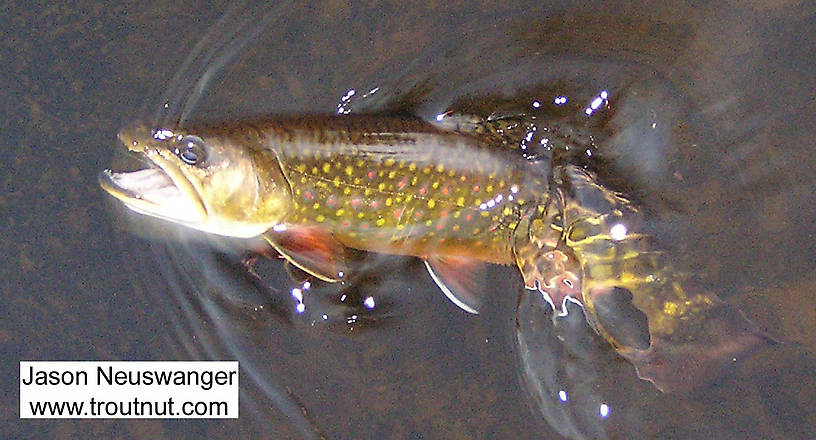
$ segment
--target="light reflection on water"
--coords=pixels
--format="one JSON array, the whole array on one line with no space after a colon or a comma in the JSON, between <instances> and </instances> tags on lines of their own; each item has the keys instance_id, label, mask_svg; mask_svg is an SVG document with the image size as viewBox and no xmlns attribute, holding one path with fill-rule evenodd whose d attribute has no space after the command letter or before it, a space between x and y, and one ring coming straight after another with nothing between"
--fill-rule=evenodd
<instances>
[{"instance_id":1,"label":"light reflection on water","mask_svg":"<svg viewBox=\"0 0 816 440\"><path fill-rule=\"evenodd\" d=\"M319 28L320 17L302 17L295 11L275 19L282 25L267 31L234 61L193 113L234 115L286 111L360 112L413 110L429 120L452 109L484 115L545 103L584 105L586 117L610 118L599 133L607 183L629 194L653 214L656 240L675 253L723 298L739 305L772 335L787 336L776 327L784 302L768 296L777 284L793 286L780 291L811 299L814 286L803 281L813 259L812 217L795 210L811 206L808 143L785 142L801 138L790 115L809 110L803 97L787 95L787 107L767 107L771 91L751 85L769 78L763 53L773 53L769 41L753 41L739 33L774 26L760 23L751 28L734 9L650 11L651 16L635 19L621 11L547 11L543 6L528 6L523 20L512 14L478 23L453 23L452 29L415 48L398 47L403 52L384 63L375 42L357 53L345 29L363 22L338 17L335 27ZM258 279L240 272L240 253L182 240L154 248L172 297L157 294L152 300L164 303L180 354L196 358L239 359L244 375L242 404L250 408L254 426L271 426L296 436L367 437L391 433L396 438L475 436L489 428L508 433L501 420L520 421L541 414L551 429L568 438L620 438L625 436L737 438L812 435L812 421L785 402L794 379L784 376L785 362L811 358L795 352L799 346L777 347L736 368L713 389L691 396L663 395L635 377L632 367L585 331L570 313L559 328L525 314L542 307L533 296L522 296L518 335L513 336L517 277L510 269L490 269L497 285L492 313L470 320L440 299L428 302L439 294L418 265L408 259L365 256L363 273L347 286L305 285L296 272L292 278L278 261L261 262ZM499 379L485 397L493 403L457 410L430 388L442 382L447 393L476 395L482 391L470 381L497 372L522 376L533 403L528 409L521 390ZM507 346L467 356L474 340L456 333L473 332ZM286 44L310 43L312 54L288 55ZM308 35L287 43L275 40L293 28ZM466 416L493 411L498 419L472 423ZM493 365L496 353L513 354L513 341L519 341L519 353ZM436 410L450 426L436 427L430 417ZM332 37L341 40L337 54L326 52ZM535 425L527 421L518 428L533 438ZM808 76L793 67L786 72L794 81ZM296 78L302 68L310 82ZM607 99L615 112L603 112ZM783 23L796 23L798 18L784 17ZM813 394L795 396L805 403ZM772 369L777 377L761 378ZM497 398L496 390L510 390Z\"/></svg>"}]
</instances>

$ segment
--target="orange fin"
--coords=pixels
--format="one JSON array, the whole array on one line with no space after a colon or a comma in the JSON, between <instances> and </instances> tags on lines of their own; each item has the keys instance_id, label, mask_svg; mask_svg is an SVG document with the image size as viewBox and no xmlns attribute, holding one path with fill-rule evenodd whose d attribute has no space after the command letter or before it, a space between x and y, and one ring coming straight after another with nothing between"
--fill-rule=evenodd
<instances>
[{"instance_id":1,"label":"orange fin","mask_svg":"<svg viewBox=\"0 0 816 440\"><path fill-rule=\"evenodd\" d=\"M321 229L313 227L290 227L277 226L265 233L264 238L271 246L287 260L300 269L324 281L335 282L342 280L349 274L345 259L345 247L333 238L331 234Z\"/></svg>"},{"instance_id":2,"label":"orange fin","mask_svg":"<svg viewBox=\"0 0 816 440\"><path fill-rule=\"evenodd\" d=\"M485 275L486 263L466 257L430 257L424 260L429 273L434 281L447 297L457 306L469 313L478 314L478 310L484 302L486 294L486 280Z\"/></svg>"}]
</instances>

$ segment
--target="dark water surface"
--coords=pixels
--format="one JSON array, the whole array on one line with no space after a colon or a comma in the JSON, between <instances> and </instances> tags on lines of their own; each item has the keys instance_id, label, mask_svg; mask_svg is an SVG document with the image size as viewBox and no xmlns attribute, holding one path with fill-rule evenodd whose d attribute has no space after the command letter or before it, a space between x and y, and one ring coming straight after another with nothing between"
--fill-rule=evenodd
<instances>
[{"instance_id":1,"label":"dark water surface","mask_svg":"<svg viewBox=\"0 0 816 440\"><path fill-rule=\"evenodd\" d=\"M124 215L96 186L98 172L122 160L115 133L132 119L162 117L160 99L193 47L227 9L227 2L131 2L120 5L84 2L63 6L12 2L0 17L0 79L2 183L0 346L2 435L11 438L342 438L449 439L488 438L816 438L816 277L815 147L816 107L816 8L810 2L759 1L655 5L635 2L397 2L376 3L333 1L279 8L249 45L226 62L188 116L335 111L349 89L358 91L345 108L357 113L392 108L397 101L428 118L453 106L476 113L510 109L561 94L588 104L599 91L608 89L613 110L603 133L608 181L650 210L656 238L725 301L739 306L759 327L783 342L741 360L709 387L689 395L666 395L636 378L631 366L572 322L560 343L548 327L522 326L538 343L518 346L516 331L519 277L514 268L490 267L491 297L480 316L468 315L449 303L414 259L367 257L362 277L346 288L316 284L306 294L306 312L295 315L291 290L297 287L277 260L260 263L261 284L236 268L236 254L201 237ZM20 360L197 360L203 358L241 361L241 418L237 420L19 420L18 370ZM192 92L183 90L169 96L176 117ZM571 391L566 402L539 384L562 384ZM539 316L528 298L520 317ZM375 309L348 305L371 296ZM198 81L200 72L180 76L182 81ZM239 24L226 22L222 36ZM359 96L380 86L369 99Z\"/></svg>"}]
</instances>

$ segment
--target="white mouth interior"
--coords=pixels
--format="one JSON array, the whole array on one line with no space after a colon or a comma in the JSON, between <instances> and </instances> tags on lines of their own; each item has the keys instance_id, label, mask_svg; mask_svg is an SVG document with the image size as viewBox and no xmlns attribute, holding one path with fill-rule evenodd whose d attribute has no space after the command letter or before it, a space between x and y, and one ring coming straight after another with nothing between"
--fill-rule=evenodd
<instances>
[{"instance_id":1,"label":"white mouth interior","mask_svg":"<svg viewBox=\"0 0 816 440\"><path fill-rule=\"evenodd\" d=\"M156 168L150 168L137 171L116 173L108 170L104 173L110 185L116 188L120 194L116 196L121 200L132 210L139 213L183 223L197 223L202 221L203 212L197 200L191 200L191 195L185 194L180 190L163 170Z\"/></svg>"},{"instance_id":2,"label":"white mouth interior","mask_svg":"<svg viewBox=\"0 0 816 440\"><path fill-rule=\"evenodd\" d=\"M178 200L181 195L179 190L169 177L161 169L145 169L140 171L117 173L109 172L108 174L111 181L115 186L125 191L129 196L139 199L144 199L153 203L160 204L164 204Z\"/></svg>"}]
</instances>

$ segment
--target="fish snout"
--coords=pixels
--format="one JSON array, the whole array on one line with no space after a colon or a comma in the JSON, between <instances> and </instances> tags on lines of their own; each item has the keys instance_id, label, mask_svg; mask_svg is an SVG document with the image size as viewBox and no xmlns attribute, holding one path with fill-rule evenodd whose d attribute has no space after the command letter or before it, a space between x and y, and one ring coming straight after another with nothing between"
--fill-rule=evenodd
<instances>
[{"instance_id":1,"label":"fish snout","mask_svg":"<svg viewBox=\"0 0 816 440\"><path fill-rule=\"evenodd\" d=\"M164 136L164 140L174 135L167 130L162 130L154 131L149 129L147 125L140 121L136 121L124 127L118 132L117 137L121 143L131 151L138 152L144 151L148 147L151 142L162 138L157 136Z\"/></svg>"}]
</instances>

